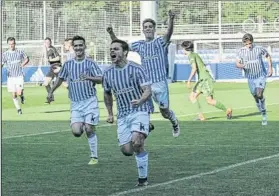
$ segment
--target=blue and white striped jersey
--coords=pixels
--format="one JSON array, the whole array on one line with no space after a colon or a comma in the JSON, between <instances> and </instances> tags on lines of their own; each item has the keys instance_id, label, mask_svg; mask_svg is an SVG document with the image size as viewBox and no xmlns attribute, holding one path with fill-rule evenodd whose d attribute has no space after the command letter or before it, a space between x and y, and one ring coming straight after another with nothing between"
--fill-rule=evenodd
<instances>
[{"instance_id":1,"label":"blue and white striped jersey","mask_svg":"<svg viewBox=\"0 0 279 196\"><path fill-rule=\"evenodd\" d=\"M8 50L3 53L2 58L2 63L6 65L7 67L7 76L10 77L16 77L23 76L23 69L21 66L21 62L22 64L23 60L27 58L27 56L24 52L24 51L17 49L13 50L15 51Z\"/></svg>"},{"instance_id":2,"label":"blue and white striped jersey","mask_svg":"<svg viewBox=\"0 0 279 196\"><path fill-rule=\"evenodd\" d=\"M166 68L168 64L167 52L169 43L166 43L163 37L159 37L149 42L148 42L144 40L137 41L130 44L130 49L135 52L136 52L140 55L141 59L141 63L147 71L147 73L152 83L154 83L166 80L167 78Z\"/></svg>"},{"instance_id":3,"label":"blue and white striped jersey","mask_svg":"<svg viewBox=\"0 0 279 196\"><path fill-rule=\"evenodd\" d=\"M267 75L267 71L263 61L263 56L268 58L269 54L266 49L261 46L253 45L251 49L244 47L242 47L239 51L237 55L237 59L240 60L241 60L245 67L244 68L245 77L246 77L249 79L255 79Z\"/></svg>"},{"instance_id":4,"label":"blue and white striped jersey","mask_svg":"<svg viewBox=\"0 0 279 196\"><path fill-rule=\"evenodd\" d=\"M102 72L98 65L92 60L87 58L86 57L83 61L79 62L74 59L71 60L66 62L65 63L59 73L59 77L64 80L67 80L69 87L68 86L69 94L69 98L73 101L81 101L89 98L93 96L96 96L96 92L95 83L91 81L87 80L81 80L80 77L81 74L87 75L92 77L101 76L102 76Z\"/></svg>"},{"instance_id":5,"label":"blue and white striped jersey","mask_svg":"<svg viewBox=\"0 0 279 196\"><path fill-rule=\"evenodd\" d=\"M103 77L103 84L104 90L108 92L112 91L116 98L117 106L117 118L121 118L126 116L137 111L141 111L150 112L150 106L148 102L143 103L141 106L136 107L132 106L131 101L135 99L140 99L143 93L142 86L149 85L151 84L149 79L145 71L142 66L133 62L128 61L127 65L123 68L119 68L114 66L112 66L105 71Z\"/></svg>"}]
</instances>

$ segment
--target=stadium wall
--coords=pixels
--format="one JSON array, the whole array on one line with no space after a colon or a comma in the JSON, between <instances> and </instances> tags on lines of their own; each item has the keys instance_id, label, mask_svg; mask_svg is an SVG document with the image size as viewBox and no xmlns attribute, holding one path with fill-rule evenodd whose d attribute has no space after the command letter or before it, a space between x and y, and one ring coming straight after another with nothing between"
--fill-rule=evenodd
<instances>
[{"instance_id":1,"label":"stadium wall","mask_svg":"<svg viewBox=\"0 0 279 196\"><path fill-rule=\"evenodd\" d=\"M213 63L207 65L216 81L223 81L221 82L228 81L228 82L235 81L246 81L242 79L245 79L242 71L241 70L236 68L234 63ZM43 82L45 76L48 71L49 67L50 66L29 66L24 68L24 81L27 83L39 83ZM190 64L176 64L178 63L174 64L174 74L172 80L175 81L186 81L188 78L191 71L191 67ZM270 79L279 79L279 61L277 62L273 62L273 75ZM2 70L2 84L6 84L7 80L7 70L5 66ZM100 69L104 70L110 65L102 64L104 65L100 65Z\"/></svg>"}]
</instances>

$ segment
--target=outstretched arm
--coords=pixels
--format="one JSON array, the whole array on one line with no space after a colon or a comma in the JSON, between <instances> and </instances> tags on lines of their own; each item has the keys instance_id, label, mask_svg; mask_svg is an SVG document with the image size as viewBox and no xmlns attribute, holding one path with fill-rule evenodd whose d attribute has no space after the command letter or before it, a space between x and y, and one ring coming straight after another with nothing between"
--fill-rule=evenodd
<instances>
[{"instance_id":1,"label":"outstretched arm","mask_svg":"<svg viewBox=\"0 0 279 196\"><path fill-rule=\"evenodd\" d=\"M268 72L268 77L271 77L273 73L272 63L272 59L270 55L269 55L265 58L267 58L268 64L269 65Z\"/></svg>"},{"instance_id":2,"label":"outstretched arm","mask_svg":"<svg viewBox=\"0 0 279 196\"><path fill-rule=\"evenodd\" d=\"M171 37L173 33L174 23L174 18L175 16L174 11L173 13L170 9L168 14L169 16L169 17L167 33L164 35L164 39L166 43L169 42Z\"/></svg>"},{"instance_id":3,"label":"outstretched arm","mask_svg":"<svg viewBox=\"0 0 279 196\"><path fill-rule=\"evenodd\" d=\"M118 39L113 31L113 29L111 25L109 25L106 30L107 30L107 31L109 34L111 38L111 40L115 40Z\"/></svg>"}]
</instances>

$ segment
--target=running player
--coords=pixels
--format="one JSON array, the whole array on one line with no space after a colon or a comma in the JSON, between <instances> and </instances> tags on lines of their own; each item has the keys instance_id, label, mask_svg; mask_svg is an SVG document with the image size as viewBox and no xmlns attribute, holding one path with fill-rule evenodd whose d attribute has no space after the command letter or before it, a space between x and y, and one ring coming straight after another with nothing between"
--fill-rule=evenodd
<instances>
[{"instance_id":1,"label":"running player","mask_svg":"<svg viewBox=\"0 0 279 196\"><path fill-rule=\"evenodd\" d=\"M126 156L131 156L135 153L138 170L138 186L145 186L149 183L147 181L148 169L148 154L144 148L144 141L149 133L149 123L150 119L149 112L150 110L148 100L151 95L151 84L142 66L131 61L127 61L127 57L129 49L128 45L125 41L119 40L113 40L110 49L110 54L113 65L105 71L103 77L104 95L104 99L109 115L108 120L113 123L113 116L112 103L113 105L112 91L116 98L117 108L117 127L118 140L122 153Z\"/></svg>"},{"instance_id":2,"label":"running player","mask_svg":"<svg viewBox=\"0 0 279 196\"><path fill-rule=\"evenodd\" d=\"M168 86L166 68L168 63L167 52L167 46L169 43L171 36L173 32L174 20L175 15L170 9L169 13L169 21L167 33L163 36L156 37L155 39L156 23L154 20L149 18L144 20L142 24L143 32L145 36L145 40L136 41L130 44L130 50L136 52L140 55L141 59L142 65L147 71L147 73L151 81L152 96L154 100L158 105L160 109L161 114L165 119L169 119L172 124L173 128L172 133L174 137L178 137L180 133L180 129L178 121L173 111L169 107L169 90ZM108 27L107 30L112 40L117 39L113 31L112 27Z\"/></svg>"},{"instance_id":3,"label":"running player","mask_svg":"<svg viewBox=\"0 0 279 196\"><path fill-rule=\"evenodd\" d=\"M97 164L98 162L97 146L98 142L97 140L97 136L95 132L96 128L95 128L99 121L99 113L98 100L97 100L95 84L99 84L102 83L102 71L94 61L85 57L85 50L86 46L85 39L80 36L74 36L73 39L73 46L76 56L75 58L66 62L63 66L54 85L49 92L47 99L50 101L52 100L53 92L61 85L64 80L68 79L69 89L69 97L71 101L71 124L72 132L75 137L80 137L84 131L86 132L91 153L89 165Z\"/></svg>"},{"instance_id":4,"label":"running player","mask_svg":"<svg viewBox=\"0 0 279 196\"><path fill-rule=\"evenodd\" d=\"M244 45L239 51L237 55L236 64L237 67L244 70L245 76L248 80L248 83L250 91L255 100L257 106L262 115L262 125L267 125L267 118L266 111L265 98L263 95L266 85L266 77L271 77L273 73L272 64L272 60L270 55L265 48L254 44L254 40L252 35L247 33L243 36L242 41ZM268 64L268 73L265 67L262 56L263 57L267 58Z\"/></svg>"},{"instance_id":5,"label":"running player","mask_svg":"<svg viewBox=\"0 0 279 196\"><path fill-rule=\"evenodd\" d=\"M231 119L232 117L232 109L230 108L226 108L221 102L214 99L213 96L214 91L213 84L213 79L206 67L201 58L198 54L193 52L194 48L193 43L190 41L184 41L181 46L184 48L185 52L189 59L190 65L191 63L192 69L190 75L188 79L187 86L189 88L191 88L191 83L190 83L196 72L198 76L198 80L193 89L189 97L191 101L193 104L197 104L200 110L200 106L198 100L197 100L200 94L204 95L208 104L213 106L226 112L227 118L227 119ZM200 112L199 116L201 120L205 119L202 113Z\"/></svg>"},{"instance_id":6,"label":"running player","mask_svg":"<svg viewBox=\"0 0 279 196\"><path fill-rule=\"evenodd\" d=\"M9 46L9 50L3 53L2 58L2 64L6 65L7 69L7 86L8 92L12 93L12 96L13 102L17 110L18 114L22 114L22 110L19 104L17 97L20 96L21 102L21 104L24 104L25 99L23 94L24 84L23 67L29 62L29 57L21 50L15 48L16 44L15 38L14 37L10 37L6 40Z\"/></svg>"}]
</instances>

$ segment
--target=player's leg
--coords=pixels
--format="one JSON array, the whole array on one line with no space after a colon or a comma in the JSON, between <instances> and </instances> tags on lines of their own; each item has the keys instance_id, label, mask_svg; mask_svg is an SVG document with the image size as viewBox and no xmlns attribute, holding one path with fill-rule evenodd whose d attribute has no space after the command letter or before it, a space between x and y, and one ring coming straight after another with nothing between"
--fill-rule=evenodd
<instances>
[{"instance_id":1,"label":"player's leg","mask_svg":"<svg viewBox=\"0 0 279 196\"><path fill-rule=\"evenodd\" d=\"M51 67L48 73L47 72L45 79L44 77L44 81L43 86L45 86L47 93L47 95L50 91L51 89L51 85L50 87L51 82L55 75L52 70ZM44 103L49 104L49 101L48 100ZM54 101L54 97L53 97L51 101Z\"/></svg>"},{"instance_id":2,"label":"player's leg","mask_svg":"<svg viewBox=\"0 0 279 196\"><path fill-rule=\"evenodd\" d=\"M167 81L163 81L161 82L160 82L152 84L151 89L152 87L152 93L154 101L159 105L160 111L162 115L165 119L169 119L172 124L173 128L173 135L174 137L178 137L180 133L180 129L179 124L174 112L173 111L169 109L169 94Z\"/></svg>"},{"instance_id":3,"label":"player's leg","mask_svg":"<svg viewBox=\"0 0 279 196\"><path fill-rule=\"evenodd\" d=\"M255 83L255 95L254 97L260 112L261 112L262 116L262 125L267 125L267 119L266 110L265 97L263 95L265 89L266 83L266 78L264 77L260 77L254 81Z\"/></svg>"},{"instance_id":4,"label":"player's leg","mask_svg":"<svg viewBox=\"0 0 279 196\"><path fill-rule=\"evenodd\" d=\"M135 157L137 165L138 171L138 181L137 186L144 186L148 185L147 179L148 175L148 154L144 147L144 142L148 135L149 131L149 114L145 112L137 112L133 117L131 120L132 139L131 139L134 152L135 152Z\"/></svg>"},{"instance_id":5,"label":"player's leg","mask_svg":"<svg viewBox=\"0 0 279 196\"><path fill-rule=\"evenodd\" d=\"M199 90L199 84L201 83L197 82L189 96L189 99L193 105L194 104L197 108L198 114L198 120L204 121L205 119L205 118L202 112L201 106L199 102L198 97L200 96L201 92Z\"/></svg>"},{"instance_id":6,"label":"player's leg","mask_svg":"<svg viewBox=\"0 0 279 196\"><path fill-rule=\"evenodd\" d=\"M17 95L19 96L21 100L21 104L24 104L25 101L23 92L24 90L24 81L23 77L18 77L17 80L16 87L17 91Z\"/></svg>"},{"instance_id":7,"label":"player's leg","mask_svg":"<svg viewBox=\"0 0 279 196\"><path fill-rule=\"evenodd\" d=\"M12 96L12 98L14 105L17 110L18 114L22 114L22 111L20 107L19 102L17 98L17 91L16 86L17 86L16 82L16 78L14 77L8 77L7 82L7 86L8 92L10 92Z\"/></svg>"},{"instance_id":8,"label":"player's leg","mask_svg":"<svg viewBox=\"0 0 279 196\"><path fill-rule=\"evenodd\" d=\"M89 163L87 164L92 165L98 163L98 139L96 133L96 126L98 125L99 121L99 111L98 102L96 97L92 97L88 99L83 101L82 100L82 105L80 108L82 112L83 110L83 115L85 119L84 121L85 123L85 130L87 135L88 141L89 146L91 154L90 157L91 158Z\"/></svg>"},{"instance_id":9,"label":"player's leg","mask_svg":"<svg viewBox=\"0 0 279 196\"><path fill-rule=\"evenodd\" d=\"M154 112L154 106L153 101L151 96L147 101L150 107L149 114L155 113ZM150 121L149 126L149 132L150 132L156 128L154 126Z\"/></svg>"},{"instance_id":10,"label":"player's leg","mask_svg":"<svg viewBox=\"0 0 279 196\"><path fill-rule=\"evenodd\" d=\"M129 115L118 119L117 120L117 133L118 143L120 147L120 149L123 155L127 156L131 156L135 153L134 152L131 140L132 138L131 126L128 120L129 119Z\"/></svg>"},{"instance_id":11,"label":"player's leg","mask_svg":"<svg viewBox=\"0 0 279 196\"><path fill-rule=\"evenodd\" d=\"M223 103L219 101L214 99L213 96L213 91L214 93L213 86L213 81L211 80L206 80L202 82L201 89L202 93L205 95L207 103L217 108L218 109L225 111L227 116L227 119L231 119L232 117L232 110L231 108L227 108Z\"/></svg>"}]
</instances>

